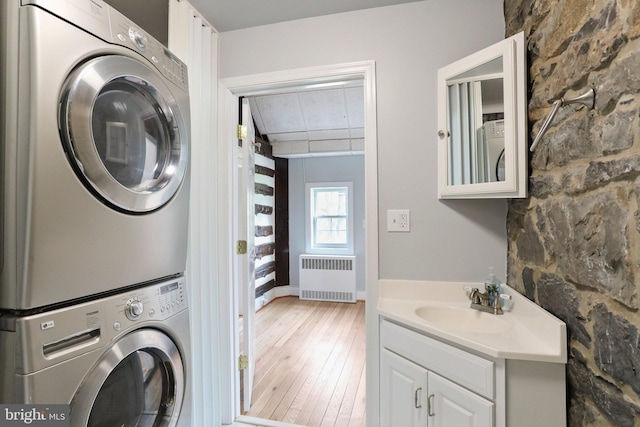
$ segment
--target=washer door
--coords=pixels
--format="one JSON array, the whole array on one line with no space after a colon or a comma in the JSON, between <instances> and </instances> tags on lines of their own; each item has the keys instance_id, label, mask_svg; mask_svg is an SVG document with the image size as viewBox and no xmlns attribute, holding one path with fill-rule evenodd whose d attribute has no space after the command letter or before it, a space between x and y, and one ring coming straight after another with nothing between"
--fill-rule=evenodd
<instances>
[{"instance_id":1,"label":"washer door","mask_svg":"<svg viewBox=\"0 0 640 427\"><path fill-rule=\"evenodd\" d=\"M186 386L183 365L179 351L172 340L162 332L152 329L142 329L125 336L109 349L95 368L89 374L78 390L71 404L70 421L72 426L101 427L172 427L176 425L181 410L184 392Z\"/></svg>"},{"instance_id":2,"label":"washer door","mask_svg":"<svg viewBox=\"0 0 640 427\"><path fill-rule=\"evenodd\" d=\"M180 187L186 171L188 155L188 138L186 128L177 103L160 74L142 63L124 56L112 55L94 58L82 64L68 78L61 96L60 123L63 144L74 170L89 189L110 207L129 213L147 213L160 208L174 196Z\"/></svg>"}]
</instances>

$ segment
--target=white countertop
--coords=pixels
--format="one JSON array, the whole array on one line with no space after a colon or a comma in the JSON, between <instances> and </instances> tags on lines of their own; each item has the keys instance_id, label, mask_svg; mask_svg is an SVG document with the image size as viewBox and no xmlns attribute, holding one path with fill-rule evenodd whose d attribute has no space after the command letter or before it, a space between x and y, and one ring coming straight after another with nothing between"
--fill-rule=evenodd
<instances>
[{"instance_id":1,"label":"white countertop","mask_svg":"<svg viewBox=\"0 0 640 427\"><path fill-rule=\"evenodd\" d=\"M502 284L502 293L512 295L511 310L499 315L481 312L470 308L470 302L462 286L472 286L483 290L482 283L443 283L416 281L390 280L379 280L379 290L378 311L381 316L411 327L435 337L446 340L496 358L512 359L559 363L567 363L567 347L566 324L508 286ZM417 314L421 311L430 315L432 319Z\"/></svg>"}]
</instances>

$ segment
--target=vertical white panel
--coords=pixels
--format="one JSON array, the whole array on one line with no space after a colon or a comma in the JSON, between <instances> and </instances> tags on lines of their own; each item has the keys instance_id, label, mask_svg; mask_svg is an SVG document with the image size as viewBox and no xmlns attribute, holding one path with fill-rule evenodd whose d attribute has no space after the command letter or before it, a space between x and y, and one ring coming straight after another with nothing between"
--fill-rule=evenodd
<instances>
[{"instance_id":1,"label":"vertical white panel","mask_svg":"<svg viewBox=\"0 0 640 427\"><path fill-rule=\"evenodd\" d=\"M211 165L216 163L215 126L217 90L217 34L186 1L171 0L169 14L169 48L187 63L189 74L191 133L191 188L189 228L189 246L187 272L188 295L191 318L192 351L191 372L193 390L192 425L220 425L220 372L219 355L215 344L219 339L219 327L216 307L218 283L216 273L217 269L213 262L216 258L216 214L213 201L216 196L216 176Z\"/></svg>"},{"instance_id":2,"label":"vertical white panel","mask_svg":"<svg viewBox=\"0 0 640 427\"><path fill-rule=\"evenodd\" d=\"M451 130L451 135L449 139L449 146L448 150L451 160L448 165L448 184L453 185L460 184L462 181L462 174L460 165L462 165L462 157L460 153L460 149L462 145L460 142L460 133L458 128L453 126L462 122L460 117L459 106L459 85L450 85L448 88L448 100L450 107L449 123L447 124L447 128Z\"/></svg>"}]
</instances>

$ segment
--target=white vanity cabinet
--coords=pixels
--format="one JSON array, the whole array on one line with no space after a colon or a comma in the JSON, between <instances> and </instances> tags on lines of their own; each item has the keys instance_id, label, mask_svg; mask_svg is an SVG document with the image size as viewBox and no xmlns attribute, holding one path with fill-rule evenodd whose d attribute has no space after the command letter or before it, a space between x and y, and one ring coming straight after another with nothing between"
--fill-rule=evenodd
<instances>
[{"instance_id":1,"label":"white vanity cabinet","mask_svg":"<svg viewBox=\"0 0 640 427\"><path fill-rule=\"evenodd\" d=\"M437 427L463 426L474 427L492 427L494 424L494 404L492 401L482 398L444 378L434 373L430 373L428 382L431 412L430 417L430 426Z\"/></svg>"},{"instance_id":2,"label":"white vanity cabinet","mask_svg":"<svg viewBox=\"0 0 640 427\"><path fill-rule=\"evenodd\" d=\"M456 346L380 317L380 425L384 427L459 427L538 427L542 425L565 426L564 364L548 363L494 358L460 346Z\"/></svg>"},{"instance_id":3,"label":"white vanity cabinet","mask_svg":"<svg viewBox=\"0 0 640 427\"><path fill-rule=\"evenodd\" d=\"M388 427L404 426L409 427L429 426L440 427L462 426L477 427L493 427L493 402L476 395L448 380L383 347L381 355L381 426Z\"/></svg>"},{"instance_id":4,"label":"white vanity cabinet","mask_svg":"<svg viewBox=\"0 0 640 427\"><path fill-rule=\"evenodd\" d=\"M382 427L404 426L409 427L417 427L426 425L427 410L426 399L428 388L428 370L384 348L381 353L380 364L381 373L380 384L380 418Z\"/></svg>"}]
</instances>

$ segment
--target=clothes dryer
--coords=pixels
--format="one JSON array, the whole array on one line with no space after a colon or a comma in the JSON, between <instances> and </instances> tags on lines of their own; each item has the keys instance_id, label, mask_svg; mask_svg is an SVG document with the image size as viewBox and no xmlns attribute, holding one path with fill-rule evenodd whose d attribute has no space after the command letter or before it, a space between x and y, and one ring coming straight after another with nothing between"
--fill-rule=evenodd
<instances>
[{"instance_id":1,"label":"clothes dryer","mask_svg":"<svg viewBox=\"0 0 640 427\"><path fill-rule=\"evenodd\" d=\"M189 120L187 70L182 62L158 42L101 0L22 0L0 2L0 39L6 41L0 47L0 90L2 94L0 147L2 210L2 272L0 282L0 310L27 310L99 295L129 286L142 284L183 273L186 265L189 185Z\"/></svg>"},{"instance_id":2,"label":"clothes dryer","mask_svg":"<svg viewBox=\"0 0 640 427\"><path fill-rule=\"evenodd\" d=\"M4 404L68 404L70 408L70 426L76 427L151 426L174 427L191 426L191 382L189 326L189 315L183 277L150 286L64 308L37 314L22 316L7 313L0 315L0 369L3 375L0 385L0 401Z\"/></svg>"}]
</instances>

